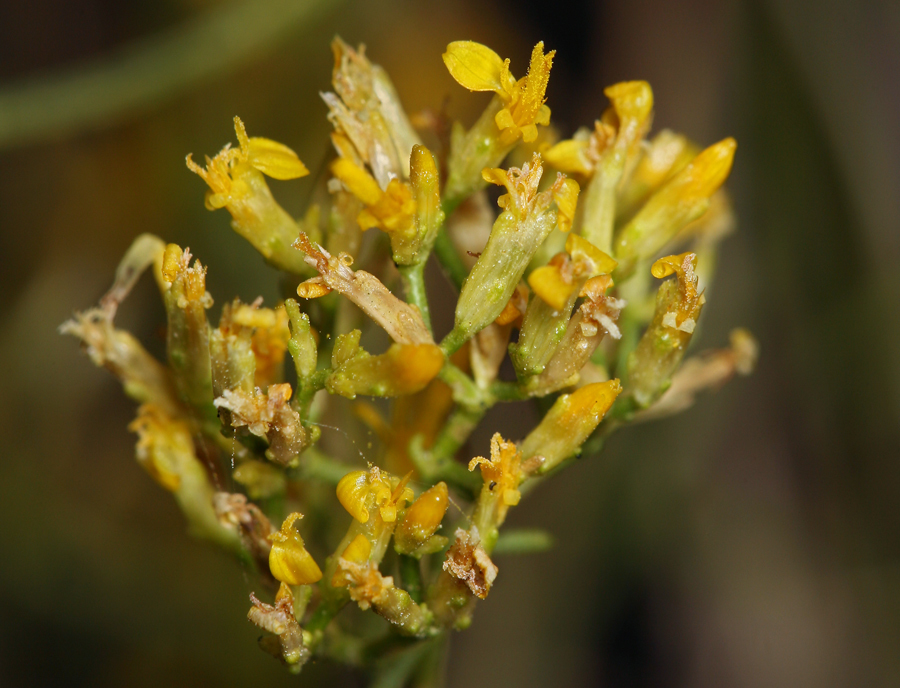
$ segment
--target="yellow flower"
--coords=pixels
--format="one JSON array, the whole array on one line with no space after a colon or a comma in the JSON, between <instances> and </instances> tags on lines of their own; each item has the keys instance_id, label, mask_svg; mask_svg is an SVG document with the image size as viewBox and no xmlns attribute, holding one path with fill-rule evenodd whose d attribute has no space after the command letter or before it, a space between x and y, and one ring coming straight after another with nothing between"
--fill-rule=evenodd
<instances>
[{"instance_id":1,"label":"yellow flower","mask_svg":"<svg viewBox=\"0 0 900 688\"><path fill-rule=\"evenodd\" d=\"M521 496L518 488L522 479L521 462L521 454L513 442L505 441L499 433L494 433L491 442L491 458L475 457L469 463L468 468L471 472L479 465L484 483L473 520L485 539L489 541L495 537L496 529L505 519L508 508L519 503Z\"/></svg>"},{"instance_id":2,"label":"yellow flower","mask_svg":"<svg viewBox=\"0 0 900 688\"><path fill-rule=\"evenodd\" d=\"M234 117L234 124L239 146L236 150L227 145L213 158L206 158L207 165L205 169L193 162L191 153L186 157L187 167L205 180L211 189L206 198L206 205L210 210L224 207L237 197L242 197L250 193L250 188L243 178L247 171L252 168L274 179L289 180L305 176L310 173L293 150L283 144L261 137L249 137L242 121L239 117Z\"/></svg>"},{"instance_id":3,"label":"yellow flower","mask_svg":"<svg viewBox=\"0 0 900 688\"><path fill-rule=\"evenodd\" d=\"M368 523L372 511L376 510L384 522L392 523L396 522L398 507L413 498L412 490L407 485L410 474L400 480L372 465L368 471L361 470L351 472L344 476L338 484L336 491L339 502L359 523Z\"/></svg>"},{"instance_id":4,"label":"yellow flower","mask_svg":"<svg viewBox=\"0 0 900 688\"><path fill-rule=\"evenodd\" d=\"M322 578L322 571L306 549L303 540L293 525L295 521L303 517L301 513L293 512L285 519L280 530L269 536L272 546L269 557L269 565L272 575L281 582L290 585L305 585L317 582Z\"/></svg>"},{"instance_id":5,"label":"yellow flower","mask_svg":"<svg viewBox=\"0 0 900 688\"><path fill-rule=\"evenodd\" d=\"M377 277L365 271L355 271L350 268L354 259L345 253L335 257L322 247L313 243L304 233L300 233L293 245L305 254L307 262L318 270L320 275L299 285L297 291L302 298L313 298L326 294L331 290L338 291L355 303L359 308L384 329L395 342L403 344L434 344L433 339L418 310L395 296Z\"/></svg>"},{"instance_id":6,"label":"yellow flower","mask_svg":"<svg viewBox=\"0 0 900 688\"><path fill-rule=\"evenodd\" d=\"M514 143L520 136L526 142L534 141L537 136L537 124L547 126L550 120L550 109L544 104L549 75L555 51L543 53L543 42L539 42L533 49L528 75L517 81L509 71L509 59L503 61L495 52L483 45L472 41L458 41L449 44L443 56L444 62L453 78L464 87L472 91L494 91L505 105L495 116L495 122L501 133L501 141L505 146Z\"/></svg>"},{"instance_id":7,"label":"yellow flower","mask_svg":"<svg viewBox=\"0 0 900 688\"><path fill-rule=\"evenodd\" d=\"M407 234L413 231L413 218L416 208L409 185L393 178L383 192L375 179L350 159L341 157L334 161L331 166L332 173L343 183L346 188L366 206L357 218L360 228L364 230L377 227L390 234L396 233Z\"/></svg>"},{"instance_id":8,"label":"yellow flower","mask_svg":"<svg viewBox=\"0 0 900 688\"><path fill-rule=\"evenodd\" d=\"M544 474L556 467L561 461L576 454L609 410L622 389L619 379L588 384L569 395L562 394L556 401L539 425L526 437L521 446L522 454L529 459L539 456L542 460L535 473Z\"/></svg>"},{"instance_id":9,"label":"yellow flower","mask_svg":"<svg viewBox=\"0 0 900 688\"><path fill-rule=\"evenodd\" d=\"M710 197L720 188L730 173L737 144L733 138L726 138L704 150L653 194L646 203L622 229L617 236L614 247L615 255L620 263L617 275L628 276L638 261L652 256L660 250L688 224L705 214L710 205Z\"/></svg>"},{"instance_id":10,"label":"yellow flower","mask_svg":"<svg viewBox=\"0 0 900 688\"><path fill-rule=\"evenodd\" d=\"M282 180L293 179L307 175L308 171L294 151L284 145L268 139L248 136L241 120L235 116L235 129L239 145L236 149L227 144L212 160L207 156L205 168L195 163L189 154L186 159L187 167L201 177L209 187L206 197L206 207L211 210L225 207L232 216L234 229L254 246L266 259L277 267L298 274L309 273L301 257L290 246L299 229L297 223L274 199L263 175Z\"/></svg>"},{"instance_id":11,"label":"yellow flower","mask_svg":"<svg viewBox=\"0 0 900 688\"><path fill-rule=\"evenodd\" d=\"M528 283L536 295L556 310L565 310L573 291L579 291L588 278L601 274L609 274L616 268L616 261L582 237L572 234L567 238L566 249L572 260L564 254L557 254L547 265L534 269L528 278Z\"/></svg>"},{"instance_id":12,"label":"yellow flower","mask_svg":"<svg viewBox=\"0 0 900 688\"><path fill-rule=\"evenodd\" d=\"M139 406L137 418L127 427L139 435L136 451L137 460L156 482L169 491L174 492L179 488L185 464L196 461L190 427L186 423L170 417L157 405L150 403Z\"/></svg>"}]
</instances>

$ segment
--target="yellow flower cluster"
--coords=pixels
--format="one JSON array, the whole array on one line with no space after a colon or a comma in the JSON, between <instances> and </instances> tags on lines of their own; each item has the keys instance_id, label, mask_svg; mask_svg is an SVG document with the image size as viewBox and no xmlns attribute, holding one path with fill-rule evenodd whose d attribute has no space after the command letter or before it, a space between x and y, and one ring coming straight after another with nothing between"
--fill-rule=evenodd
<instances>
[{"instance_id":1,"label":"yellow flower cluster","mask_svg":"<svg viewBox=\"0 0 900 688\"><path fill-rule=\"evenodd\" d=\"M542 547L550 538L507 533L508 509L525 508L528 491L579 455L596 453L607 435L638 420L662 417L688 408L698 394L752 368L758 352L750 333L736 329L729 347L684 361L697 331L718 243L734 224L725 188L736 146L730 137L704 149L665 129L648 140L654 100L649 83L631 80L605 88L610 107L569 139L537 135L551 120L545 97L555 52L534 45L526 77L513 77L508 60L475 41L451 42L442 58L452 77L466 89L495 94L471 129L454 122L448 144L430 150L423 142L445 141L435 119L408 117L386 71L337 38L331 92L324 93L334 152L309 194L315 201L295 220L275 199L265 179L296 180L309 172L288 145L248 135L240 118L234 118L237 147L226 146L202 167L187 156L187 166L207 184L206 208L228 210L235 230L285 276L283 284L298 296L272 305L226 301L213 325L206 270L187 249L147 234L134 240L100 306L77 315L61 329L79 338L93 361L111 371L138 405L136 458L148 474L174 496L194 532L227 548L257 567L259 585L279 590L269 604L252 595L248 619L268 634L260 644L296 672L315 655L362 661L376 645L384 650L375 670L391 671L392 685L403 683L439 645L410 646L467 627L477 606L497 583L502 552ZM147 269L152 269L166 312L166 361L158 360L113 322L118 306ZM496 404L535 399L538 425L514 441L494 432L488 454L471 440L477 427ZM441 288L454 303L452 329L432 325L430 304ZM383 619L380 626L334 618L351 602ZM433 259L449 278L426 284L426 266ZM487 185L502 187L497 210L487 201Z\"/></svg>"}]
</instances>

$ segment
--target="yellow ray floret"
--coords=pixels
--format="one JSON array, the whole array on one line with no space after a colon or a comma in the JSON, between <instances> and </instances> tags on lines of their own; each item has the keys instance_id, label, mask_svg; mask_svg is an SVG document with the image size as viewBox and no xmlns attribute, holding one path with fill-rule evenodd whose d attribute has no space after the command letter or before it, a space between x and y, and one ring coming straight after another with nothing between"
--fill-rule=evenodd
<instances>
[{"instance_id":1,"label":"yellow ray floret","mask_svg":"<svg viewBox=\"0 0 900 688\"><path fill-rule=\"evenodd\" d=\"M520 136L526 142L534 141L537 136L537 125L548 125L550 118L550 109L544 104L549 75L555 51L543 52L543 42L539 42L533 49L528 75L517 81L510 73L508 60L502 60L495 52L483 45L470 41L458 41L449 44L442 58L450 73L457 82L471 91L494 91L505 105L495 116L495 122L501 132L501 140L508 145L516 141Z\"/></svg>"},{"instance_id":2,"label":"yellow ray floret","mask_svg":"<svg viewBox=\"0 0 900 688\"><path fill-rule=\"evenodd\" d=\"M269 565L272 575L278 580L289 585L304 585L314 583L322 578L322 571L306 549L303 540L294 526L295 521L303 517L301 513L293 512L285 519L280 530L268 537L272 543L269 558Z\"/></svg>"},{"instance_id":3,"label":"yellow ray floret","mask_svg":"<svg viewBox=\"0 0 900 688\"><path fill-rule=\"evenodd\" d=\"M191 154L186 157L187 167L206 181L210 189L206 199L206 206L211 209L221 208L229 204L233 199L242 197L250 193L247 183L241 178L249 167L275 179L286 180L307 176L309 172L293 150L283 144L261 137L248 137L243 123L239 117L234 117L234 123L239 146L236 150L228 145L213 158L206 157L206 169L193 162Z\"/></svg>"}]
</instances>

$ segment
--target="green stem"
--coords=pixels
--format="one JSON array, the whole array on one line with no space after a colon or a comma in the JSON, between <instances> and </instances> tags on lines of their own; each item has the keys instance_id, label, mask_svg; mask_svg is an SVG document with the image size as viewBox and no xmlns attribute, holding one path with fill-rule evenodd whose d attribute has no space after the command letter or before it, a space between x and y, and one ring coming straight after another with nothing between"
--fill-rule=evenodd
<instances>
[{"instance_id":1,"label":"green stem","mask_svg":"<svg viewBox=\"0 0 900 688\"><path fill-rule=\"evenodd\" d=\"M451 414L435 440L430 451L436 466L441 465L447 460L451 460L467 440L483 418L487 409L481 409L475 410L458 407Z\"/></svg>"},{"instance_id":2,"label":"green stem","mask_svg":"<svg viewBox=\"0 0 900 688\"><path fill-rule=\"evenodd\" d=\"M296 408L302 419L307 419L310 411L310 406L316 393L320 390L324 388L326 379L332 371L329 369L321 369L309 378L304 378L301 383L300 387L295 400Z\"/></svg>"},{"instance_id":3,"label":"green stem","mask_svg":"<svg viewBox=\"0 0 900 688\"><path fill-rule=\"evenodd\" d=\"M439 378L452 388L454 401L458 404L472 408L490 407L494 402L489 392L478 387L472 378L452 363L446 362L439 373Z\"/></svg>"},{"instance_id":4,"label":"green stem","mask_svg":"<svg viewBox=\"0 0 900 688\"><path fill-rule=\"evenodd\" d=\"M438 639L414 643L399 651L389 652L379 655L376 665L373 680L371 684L372 688L403 688L408 685L413 674L422 662L432 651Z\"/></svg>"},{"instance_id":5,"label":"green stem","mask_svg":"<svg viewBox=\"0 0 900 688\"><path fill-rule=\"evenodd\" d=\"M399 555L400 567L400 575L402 582L402 586L408 593L414 602L418 604L422 602L422 582L420 560L410 556L404 555Z\"/></svg>"},{"instance_id":6,"label":"green stem","mask_svg":"<svg viewBox=\"0 0 900 688\"><path fill-rule=\"evenodd\" d=\"M449 357L463 346L470 337L468 333L462 331L455 327L454 329L444 337L440 344L440 346L446 357Z\"/></svg>"},{"instance_id":7,"label":"green stem","mask_svg":"<svg viewBox=\"0 0 900 688\"><path fill-rule=\"evenodd\" d=\"M313 634L314 638L322 633L326 627L336 615L345 605L348 600L343 600L338 603L323 601L311 616L309 622L304 626L305 630ZM317 644L317 639L313 641Z\"/></svg>"},{"instance_id":8,"label":"green stem","mask_svg":"<svg viewBox=\"0 0 900 688\"><path fill-rule=\"evenodd\" d=\"M457 289L461 289L463 283L468 275L468 269L456 249L446 229L446 225L439 230L433 249L434 254Z\"/></svg>"},{"instance_id":9,"label":"green stem","mask_svg":"<svg viewBox=\"0 0 900 688\"><path fill-rule=\"evenodd\" d=\"M490 385L490 393L492 397L498 401L521 401L529 398L528 393L517 383L513 382L495 381Z\"/></svg>"},{"instance_id":10,"label":"green stem","mask_svg":"<svg viewBox=\"0 0 900 688\"><path fill-rule=\"evenodd\" d=\"M398 270L403 281L404 287L408 302L417 307L424 322L429 331L432 331L429 306L424 277L425 262L407 266L398 266Z\"/></svg>"}]
</instances>

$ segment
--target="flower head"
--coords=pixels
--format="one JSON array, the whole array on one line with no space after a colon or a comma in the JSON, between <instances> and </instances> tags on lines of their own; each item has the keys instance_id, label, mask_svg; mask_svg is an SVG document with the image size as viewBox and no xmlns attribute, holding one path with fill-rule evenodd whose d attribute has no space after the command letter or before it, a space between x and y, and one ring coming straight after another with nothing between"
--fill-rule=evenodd
<instances>
[{"instance_id":1,"label":"flower head","mask_svg":"<svg viewBox=\"0 0 900 688\"><path fill-rule=\"evenodd\" d=\"M475 456L469 463L469 472L479 466L484 482L474 520L486 538L504 521L509 507L518 504L521 497L518 487L522 480L521 454L514 443L503 439L499 433L494 433L490 446L491 452L490 459Z\"/></svg>"},{"instance_id":2,"label":"flower head","mask_svg":"<svg viewBox=\"0 0 900 688\"><path fill-rule=\"evenodd\" d=\"M281 269L300 274L308 271L301 258L289 246L298 233L298 225L274 199L262 175L282 180L298 178L309 174L307 169L292 150L284 145L266 138L249 137L240 118L235 117L235 129L239 145L238 149L227 145L213 158L206 157L206 168L194 162L190 153L186 159L187 167L201 177L209 187L206 197L206 207L211 210L226 207L232 216L234 229L246 239L269 261Z\"/></svg>"},{"instance_id":3,"label":"flower head","mask_svg":"<svg viewBox=\"0 0 900 688\"><path fill-rule=\"evenodd\" d=\"M414 497L412 491L407 485L410 474L399 480L375 466L370 466L369 470L354 471L344 476L339 483L336 490L338 499L344 508L360 523L367 523L373 511L377 512L384 522L392 523L396 521L398 508Z\"/></svg>"},{"instance_id":4,"label":"flower head","mask_svg":"<svg viewBox=\"0 0 900 688\"><path fill-rule=\"evenodd\" d=\"M206 168L196 165L190 153L186 159L188 168L200 176L210 187L206 200L207 209L215 209L227 206L235 200L245 197L252 192L245 177L252 168L274 179L287 180L305 176L310 173L293 150L281 143L262 137L248 137L243 121L238 117L234 118L235 131L239 144L238 149L227 145L213 158L206 157Z\"/></svg>"},{"instance_id":5,"label":"flower head","mask_svg":"<svg viewBox=\"0 0 900 688\"><path fill-rule=\"evenodd\" d=\"M544 104L549 75L555 51L544 54L543 42L539 42L532 51L528 74L517 81L509 71L510 59L502 60L495 52L483 45L472 41L458 41L449 44L443 56L444 62L453 78L464 87L472 91L494 91L504 104L495 117L495 122L501 133L501 141L505 144L514 143L520 136L526 143L537 139L537 125L548 125L550 120L550 109Z\"/></svg>"},{"instance_id":6,"label":"flower head","mask_svg":"<svg viewBox=\"0 0 900 688\"><path fill-rule=\"evenodd\" d=\"M272 575L278 580L289 585L305 585L317 582L322 578L322 571L304 546L304 542L299 533L294 526L295 521L302 518L302 514L294 512L285 519L280 530L269 536L272 546L269 557L269 564Z\"/></svg>"}]
</instances>

